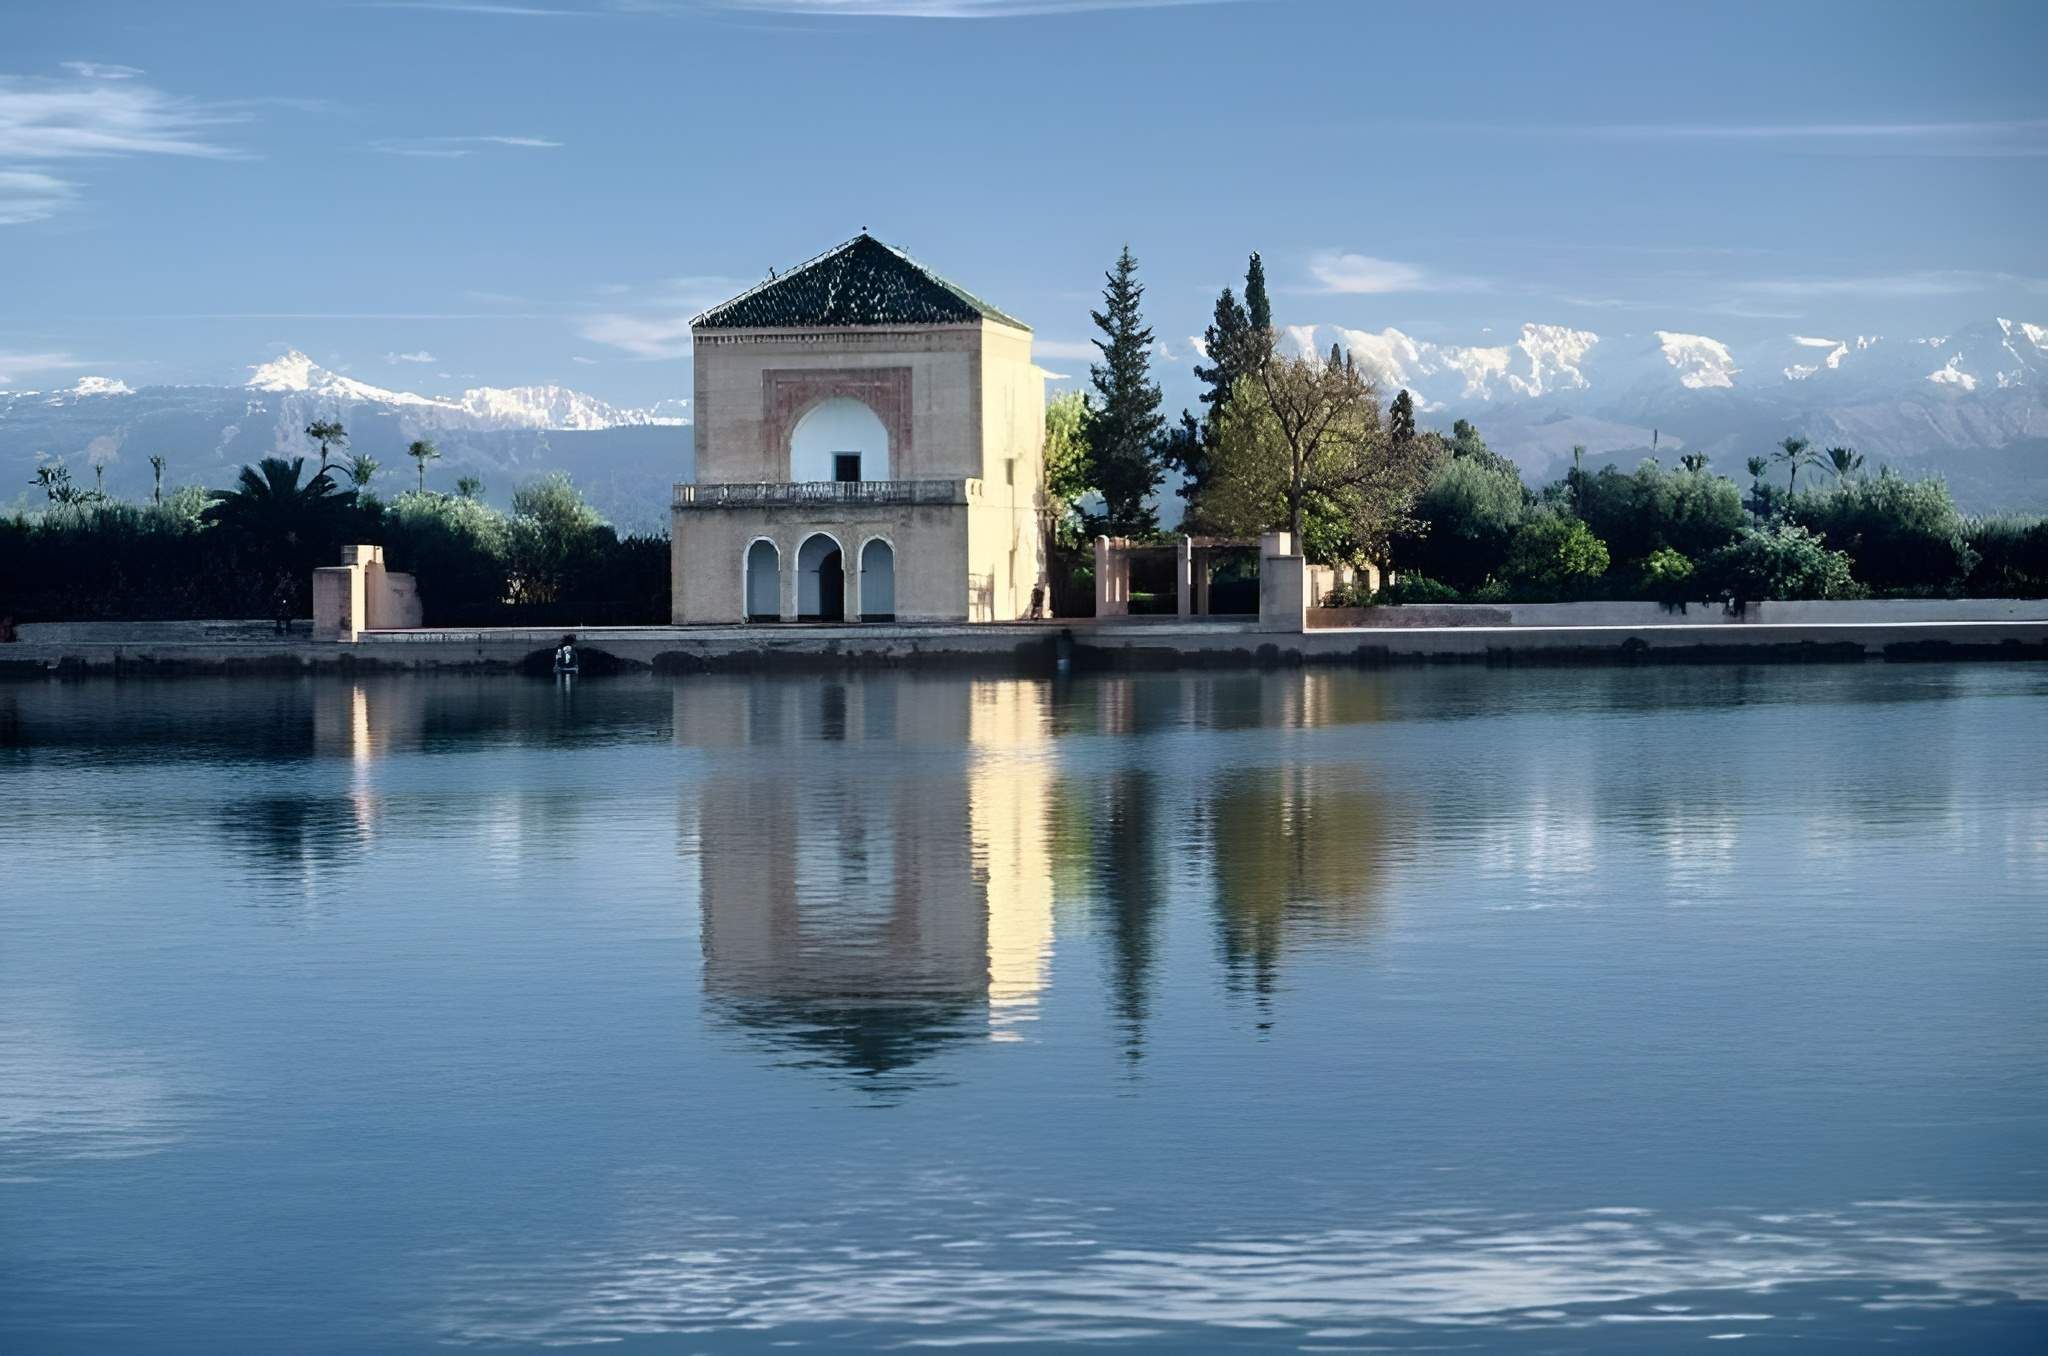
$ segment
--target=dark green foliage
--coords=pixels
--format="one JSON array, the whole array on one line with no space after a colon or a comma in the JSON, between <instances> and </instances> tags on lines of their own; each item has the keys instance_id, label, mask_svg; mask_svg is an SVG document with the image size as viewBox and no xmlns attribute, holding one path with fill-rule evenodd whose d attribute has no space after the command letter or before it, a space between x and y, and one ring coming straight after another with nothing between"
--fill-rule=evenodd
<instances>
[{"instance_id":1,"label":"dark green foliage","mask_svg":"<svg viewBox=\"0 0 2048 1356\"><path fill-rule=\"evenodd\" d=\"M361 524L354 491L341 491L324 469L302 481L305 458L269 458L240 471L234 488L216 500L202 515L233 545L244 568L259 571L266 595L276 598L279 611L289 607L296 616L310 609L311 571L317 566L338 563L341 544L359 534Z\"/></svg>"},{"instance_id":2,"label":"dark green foliage","mask_svg":"<svg viewBox=\"0 0 2048 1356\"><path fill-rule=\"evenodd\" d=\"M1273 326L1271 306L1267 290L1262 260L1258 252L1254 251L1249 257L1246 282L1245 301L1246 310L1252 331L1256 334L1269 334Z\"/></svg>"},{"instance_id":3,"label":"dark green foliage","mask_svg":"<svg viewBox=\"0 0 2048 1356\"><path fill-rule=\"evenodd\" d=\"M1166 422L1160 414L1161 394L1149 371L1153 333L1144 323L1140 307L1144 288L1136 280L1137 262L1126 245L1106 280L1103 309L1090 315L1104 337L1095 341L1104 361L1091 367L1091 376L1098 393L1097 409L1089 424L1091 479L1106 508L1097 529L1110 535L1141 536L1157 531L1156 510L1145 501L1163 479L1158 445Z\"/></svg>"},{"instance_id":4,"label":"dark green foliage","mask_svg":"<svg viewBox=\"0 0 2048 1356\"><path fill-rule=\"evenodd\" d=\"M1247 338L1251 324L1246 310L1227 287L1217 300L1212 321L1205 331L1203 346L1208 356L1208 366L1196 364L1194 374L1204 387L1199 399L1204 407L1203 425L1206 436L1213 438L1216 410L1229 399L1238 379L1248 371Z\"/></svg>"},{"instance_id":5,"label":"dark green foliage","mask_svg":"<svg viewBox=\"0 0 2048 1356\"><path fill-rule=\"evenodd\" d=\"M2004 516L1972 520L1967 527L1968 544L1977 560L1966 584L1970 596L2048 598L2048 519Z\"/></svg>"},{"instance_id":6,"label":"dark green foliage","mask_svg":"<svg viewBox=\"0 0 2048 1356\"><path fill-rule=\"evenodd\" d=\"M1460 602L1460 592L1449 585L1421 575L1405 574L1398 580L1377 591L1371 590L1363 583L1333 591L1325 598L1317 601L1316 606L1338 607L1393 606Z\"/></svg>"},{"instance_id":7,"label":"dark green foliage","mask_svg":"<svg viewBox=\"0 0 2048 1356\"><path fill-rule=\"evenodd\" d=\"M1468 421L1461 419L1454 422L1449 448L1452 456L1461 459L1471 459L1519 478L1519 470L1511 460L1491 450L1481 437L1476 427Z\"/></svg>"},{"instance_id":8,"label":"dark green foliage","mask_svg":"<svg viewBox=\"0 0 2048 1356\"><path fill-rule=\"evenodd\" d=\"M1728 544L1748 522L1739 489L1728 479L1692 470L1669 471L1647 460L1633 473L1624 473L1609 465L1594 475L1579 477L1577 493L1559 496L1576 503L1577 513L1608 547L1617 565L1637 567L1660 547L1668 547L1696 561Z\"/></svg>"},{"instance_id":9,"label":"dark green foliage","mask_svg":"<svg viewBox=\"0 0 2048 1356\"><path fill-rule=\"evenodd\" d=\"M1179 531L1201 531L1200 496L1207 482L1210 466L1210 448L1192 412L1184 411L1179 424L1169 429L1161 446L1160 453L1162 464L1180 474L1183 482L1178 492L1187 502Z\"/></svg>"},{"instance_id":10,"label":"dark green foliage","mask_svg":"<svg viewBox=\"0 0 2048 1356\"><path fill-rule=\"evenodd\" d=\"M1940 592L1954 588L1969 576L1975 561L1966 536L1966 526L1944 483L1936 477L1909 482L1887 468L1873 479L1846 479L1824 490L1789 495L1782 508L1783 519L1815 531L1831 548L1849 553L1854 558L1856 579L1870 588L1885 591Z\"/></svg>"},{"instance_id":11,"label":"dark green foliage","mask_svg":"<svg viewBox=\"0 0 2048 1356\"><path fill-rule=\"evenodd\" d=\"M1798 525L1780 524L1772 527L1745 529L1732 544L1715 553L1699 570L1703 596L1722 597L1734 601L1826 599L1853 596L1855 591L1849 555L1828 548L1819 536Z\"/></svg>"},{"instance_id":12,"label":"dark green foliage","mask_svg":"<svg viewBox=\"0 0 2048 1356\"><path fill-rule=\"evenodd\" d=\"M1403 387L1396 395L1390 405L1388 434L1390 442L1402 442L1416 437L1416 427L1413 400L1409 391Z\"/></svg>"},{"instance_id":13,"label":"dark green foliage","mask_svg":"<svg viewBox=\"0 0 2048 1356\"><path fill-rule=\"evenodd\" d=\"M1501 571L1503 582L1528 596L1567 598L1583 592L1607 570L1611 558L1607 546L1579 519L1545 510L1532 514L1515 533Z\"/></svg>"},{"instance_id":14,"label":"dark green foliage","mask_svg":"<svg viewBox=\"0 0 2048 1356\"><path fill-rule=\"evenodd\" d=\"M1472 589L1500 570L1514 534L1525 514L1525 492L1518 473L1475 457L1451 458L1436 469L1418 500L1414 514L1426 529L1418 536L1397 537L1394 544L1394 565L1403 573L1416 573L1448 582L1461 589Z\"/></svg>"},{"instance_id":15,"label":"dark green foliage","mask_svg":"<svg viewBox=\"0 0 2048 1356\"><path fill-rule=\"evenodd\" d=\"M1644 563L1640 583L1641 593L1660 602L1674 603L1688 601L1698 588L1697 572L1693 562L1682 554L1667 547L1661 547L1651 553Z\"/></svg>"},{"instance_id":16,"label":"dark green foliage","mask_svg":"<svg viewBox=\"0 0 2048 1356\"><path fill-rule=\"evenodd\" d=\"M146 617L166 620L270 615L268 580L257 563L245 560L239 545L200 520L207 494L195 489L173 492L164 502L141 506L113 503L58 507L37 515L0 517L0 615L19 621L109 620Z\"/></svg>"}]
</instances>

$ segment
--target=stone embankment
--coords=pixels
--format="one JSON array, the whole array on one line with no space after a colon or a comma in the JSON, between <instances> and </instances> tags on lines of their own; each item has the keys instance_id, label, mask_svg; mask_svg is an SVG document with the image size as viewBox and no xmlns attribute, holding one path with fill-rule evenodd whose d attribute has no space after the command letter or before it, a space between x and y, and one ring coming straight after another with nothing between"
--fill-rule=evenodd
<instances>
[{"instance_id":1,"label":"stone embankment","mask_svg":"<svg viewBox=\"0 0 2048 1356\"><path fill-rule=\"evenodd\" d=\"M1765 603L1732 613L1718 607L1667 609L1649 603L1388 608L1354 615L1316 609L1303 631L1263 630L1254 618L1127 618L996 624L827 624L555 629L455 628L363 632L355 642L313 641L304 622L288 637L262 622L103 623L23 625L17 643L0 645L0 676L29 679L49 676L487 671L547 673L553 647L571 633L584 654L586 676L619 670L768 672L866 667L943 668L993 673L1038 673L1098 669L1437 663L1552 664L2048 659L2048 601L1906 601Z\"/></svg>"}]
</instances>

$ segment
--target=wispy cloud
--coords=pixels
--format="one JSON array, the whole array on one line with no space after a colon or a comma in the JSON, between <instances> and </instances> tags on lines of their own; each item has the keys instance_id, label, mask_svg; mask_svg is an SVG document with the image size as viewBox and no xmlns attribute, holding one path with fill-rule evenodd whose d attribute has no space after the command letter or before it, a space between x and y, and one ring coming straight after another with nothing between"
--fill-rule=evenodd
<instances>
[{"instance_id":1,"label":"wispy cloud","mask_svg":"<svg viewBox=\"0 0 2048 1356\"><path fill-rule=\"evenodd\" d=\"M582 337L648 359L670 359L689 355L691 348L690 325L694 316L753 284L715 275L676 277L638 288L612 283L597 290L609 300L624 296L636 296L636 303L586 315L578 323Z\"/></svg>"},{"instance_id":2,"label":"wispy cloud","mask_svg":"<svg viewBox=\"0 0 2048 1356\"><path fill-rule=\"evenodd\" d=\"M432 353L423 349L409 353L393 352L385 354L385 361L389 364L430 364L438 361Z\"/></svg>"},{"instance_id":3,"label":"wispy cloud","mask_svg":"<svg viewBox=\"0 0 2048 1356\"><path fill-rule=\"evenodd\" d=\"M1084 340L1066 340L1033 338L1033 355L1037 358L1063 359L1073 361L1100 361L1101 352L1092 342Z\"/></svg>"},{"instance_id":4,"label":"wispy cloud","mask_svg":"<svg viewBox=\"0 0 2048 1356\"><path fill-rule=\"evenodd\" d=\"M1256 2L1260 0L597 0L585 5L518 3L514 0L365 0L367 7L417 10L501 17L589 17L703 13L716 11L827 17L958 20L1011 18L1128 9L1157 9Z\"/></svg>"},{"instance_id":5,"label":"wispy cloud","mask_svg":"<svg viewBox=\"0 0 2048 1356\"><path fill-rule=\"evenodd\" d=\"M382 139L371 143L372 149L385 153L405 156L448 159L465 157L487 147L498 146L522 149L560 149L564 143L546 138L516 135L461 135Z\"/></svg>"},{"instance_id":6,"label":"wispy cloud","mask_svg":"<svg viewBox=\"0 0 2048 1356\"><path fill-rule=\"evenodd\" d=\"M23 224L47 218L73 204L78 196L76 185L40 171L0 169L0 225Z\"/></svg>"},{"instance_id":7,"label":"wispy cloud","mask_svg":"<svg viewBox=\"0 0 2048 1356\"><path fill-rule=\"evenodd\" d=\"M67 61L60 63L60 67L84 79L117 80L133 79L145 73L142 69L126 65L85 61Z\"/></svg>"},{"instance_id":8,"label":"wispy cloud","mask_svg":"<svg viewBox=\"0 0 2048 1356\"><path fill-rule=\"evenodd\" d=\"M1579 139L1616 142L1772 145L1782 149L1824 154L1953 157L2027 157L2048 155L2048 118L1972 120L1852 120L1754 123L1717 121L1556 125L1534 124L1444 124L1445 130L1463 130L1549 139Z\"/></svg>"},{"instance_id":9,"label":"wispy cloud","mask_svg":"<svg viewBox=\"0 0 2048 1356\"><path fill-rule=\"evenodd\" d=\"M25 164L143 155L232 159L241 153L214 138L219 127L248 120L249 114L173 97L134 79L139 70L73 61L64 65L76 78L60 79L0 76L0 226L42 220L74 205L81 196L78 182Z\"/></svg>"},{"instance_id":10,"label":"wispy cloud","mask_svg":"<svg viewBox=\"0 0 2048 1356\"><path fill-rule=\"evenodd\" d=\"M1360 254L1331 250L1316 254L1309 261L1309 272L1317 284L1312 290L1323 293L1346 294L1375 294L1483 290L1485 285L1480 279L1434 273L1419 266Z\"/></svg>"},{"instance_id":11,"label":"wispy cloud","mask_svg":"<svg viewBox=\"0 0 2048 1356\"><path fill-rule=\"evenodd\" d=\"M0 351L0 387L27 380L31 374L75 370L89 365L66 352L18 352Z\"/></svg>"},{"instance_id":12,"label":"wispy cloud","mask_svg":"<svg viewBox=\"0 0 2048 1356\"><path fill-rule=\"evenodd\" d=\"M1991 291L2022 291L2034 294L2048 293L2048 280L2003 272L1957 269L1944 269L1847 276L1813 275L1742 281L1734 284L1736 290L1761 299L1794 300L1852 297L1906 299L1967 295Z\"/></svg>"}]
</instances>

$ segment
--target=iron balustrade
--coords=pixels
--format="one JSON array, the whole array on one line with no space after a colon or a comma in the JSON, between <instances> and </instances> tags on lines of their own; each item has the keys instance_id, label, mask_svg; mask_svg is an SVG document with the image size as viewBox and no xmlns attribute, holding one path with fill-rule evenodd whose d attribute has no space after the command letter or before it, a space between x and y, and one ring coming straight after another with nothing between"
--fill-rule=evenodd
<instances>
[{"instance_id":1,"label":"iron balustrade","mask_svg":"<svg viewBox=\"0 0 2048 1356\"><path fill-rule=\"evenodd\" d=\"M964 504L979 491L980 481L971 479L921 479L885 481L836 481L676 484L673 503L677 509L827 505L937 505Z\"/></svg>"}]
</instances>

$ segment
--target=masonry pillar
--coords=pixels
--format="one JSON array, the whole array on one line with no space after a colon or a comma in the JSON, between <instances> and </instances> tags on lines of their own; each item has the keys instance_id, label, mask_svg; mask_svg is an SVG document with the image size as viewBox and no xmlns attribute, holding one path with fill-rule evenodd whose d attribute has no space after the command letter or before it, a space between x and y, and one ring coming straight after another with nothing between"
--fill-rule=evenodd
<instances>
[{"instance_id":1,"label":"masonry pillar","mask_svg":"<svg viewBox=\"0 0 2048 1356\"><path fill-rule=\"evenodd\" d=\"M1297 553L1290 532L1272 532L1261 537L1259 630L1300 635L1305 632L1309 593L1305 556Z\"/></svg>"},{"instance_id":2,"label":"masonry pillar","mask_svg":"<svg viewBox=\"0 0 2048 1356\"><path fill-rule=\"evenodd\" d=\"M1095 540L1095 583L1096 613L1098 617L1128 615L1130 595L1129 577L1130 572L1128 555L1121 549L1123 540L1099 536Z\"/></svg>"},{"instance_id":3,"label":"masonry pillar","mask_svg":"<svg viewBox=\"0 0 2048 1356\"><path fill-rule=\"evenodd\" d=\"M1176 553L1176 587L1178 616L1185 618L1194 612L1194 561L1192 539L1184 533L1179 540Z\"/></svg>"}]
</instances>

